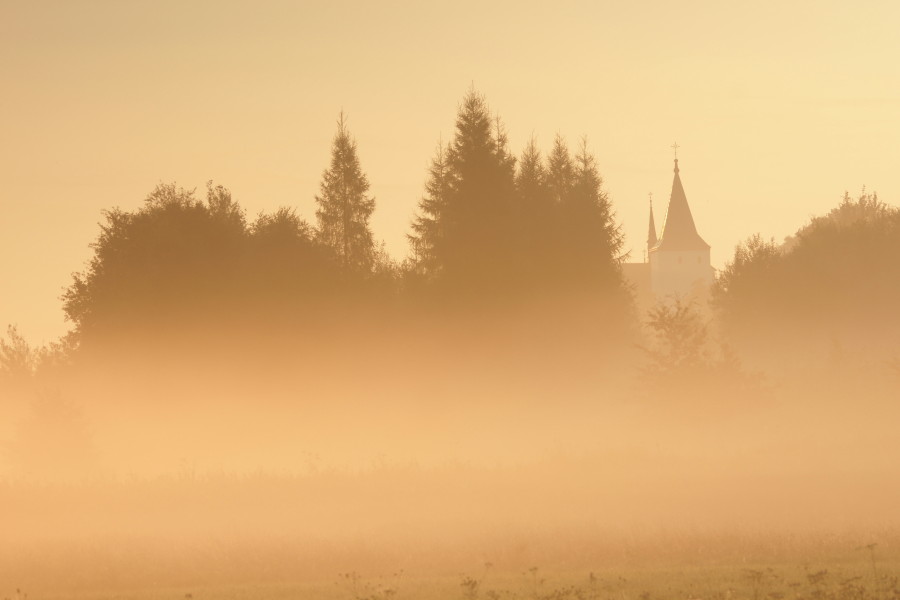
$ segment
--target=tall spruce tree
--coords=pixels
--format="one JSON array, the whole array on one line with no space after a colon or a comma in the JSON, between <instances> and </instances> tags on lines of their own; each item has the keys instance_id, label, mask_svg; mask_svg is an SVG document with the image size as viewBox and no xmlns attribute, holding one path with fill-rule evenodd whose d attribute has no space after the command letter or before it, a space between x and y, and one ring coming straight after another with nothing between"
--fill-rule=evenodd
<instances>
[{"instance_id":1,"label":"tall spruce tree","mask_svg":"<svg viewBox=\"0 0 900 600\"><path fill-rule=\"evenodd\" d=\"M552 150L545 163L533 138L518 162L508 149L507 136L500 118L492 118L482 95L469 91L458 110L454 137L446 150L441 145L431 164L425 191L409 238L416 270L459 290L520 292L571 289L614 289L621 286L619 266L622 239L594 159L584 144L574 160L562 136L556 136Z\"/></svg>"},{"instance_id":2,"label":"tall spruce tree","mask_svg":"<svg viewBox=\"0 0 900 600\"><path fill-rule=\"evenodd\" d=\"M575 175L575 170L570 152L563 136L557 135L554 141L553 149L548 157L547 174L547 185L551 198L557 203L562 203L568 198L574 185Z\"/></svg>"},{"instance_id":3,"label":"tall spruce tree","mask_svg":"<svg viewBox=\"0 0 900 600\"><path fill-rule=\"evenodd\" d=\"M527 206L547 204L547 175L541 154L534 136L525 148L519 161L516 177L516 186L520 201L523 206Z\"/></svg>"},{"instance_id":4,"label":"tall spruce tree","mask_svg":"<svg viewBox=\"0 0 900 600\"><path fill-rule=\"evenodd\" d=\"M481 291L503 285L504 278L512 271L510 264L514 257L515 224L512 214L515 198L515 160L508 151L505 134L499 119L492 119L483 95L471 90L464 99L457 114L455 135L444 157L437 163L433 162L425 197L420 204L420 216L414 225L412 240L423 262L432 273L439 274L443 283L461 290ZM437 203L434 192L439 189L442 200ZM445 165L436 171L436 164Z\"/></svg>"},{"instance_id":5,"label":"tall spruce tree","mask_svg":"<svg viewBox=\"0 0 900 600\"><path fill-rule=\"evenodd\" d=\"M560 206L562 228L567 232L566 241L565 262L574 281L592 287L608 287L619 282L619 266L621 251L624 242L620 227L615 223L613 210L596 165L596 159L588 150L587 142L584 138L574 161L572 186Z\"/></svg>"},{"instance_id":6,"label":"tall spruce tree","mask_svg":"<svg viewBox=\"0 0 900 600\"><path fill-rule=\"evenodd\" d=\"M556 208L551 198L544 160L533 136L521 154L516 175L517 215L520 232L519 249L522 275L533 285L540 286L546 285L553 276L553 257L549 247L552 240L551 234L555 229Z\"/></svg>"},{"instance_id":7,"label":"tall spruce tree","mask_svg":"<svg viewBox=\"0 0 900 600\"><path fill-rule=\"evenodd\" d=\"M496 156L503 178L504 184L508 185L514 183L516 171L516 157L509 151L508 137L505 125L503 123L501 118L498 113L494 118L494 137L496 149Z\"/></svg>"},{"instance_id":8,"label":"tall spruce tree","mask_svg":"<svg viewBox=\"0 0 900 600\"><path fill-rule=\"evenodd\" d=\"M374 210L375 199L368 195L369 185L368 179L361 169L357 153L357 145L347 129L345 115L341 112L333 142L330 167L324 172L320 188L320 194L315 197L319 207L316 213L318 224L318 234L323 242L331 247L345 268L361 271L371 271L375 250L369 219Z\"/></svg>"},{"instance_id":9,"label":"tall spruce tree","mask_svg":"<svg viewBox=\"0 0 900 600\"><path fill-rule=\"evenodd\" d=\"M419 211L412 224L412 233L407 236L411 246L411 258L413 269L417 275L433 278L439 276L440 264L437 258L440 254L443 240L442 229L442 219L449 196L451 175L448 160L448 148L444 146L443 142L439 142L437 149L429 167L424 194L419 205Z\"/></svg>"}]
</instances>

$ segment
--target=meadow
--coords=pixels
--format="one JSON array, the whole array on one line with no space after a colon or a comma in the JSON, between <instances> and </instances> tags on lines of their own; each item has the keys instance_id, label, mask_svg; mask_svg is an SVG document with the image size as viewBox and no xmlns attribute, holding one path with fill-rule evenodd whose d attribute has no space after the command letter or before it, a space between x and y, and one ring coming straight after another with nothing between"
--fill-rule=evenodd
<instances>
[{"instance_id":1,"label":"meadow","mask_svg":"<svg viewBox=\"0 0 900 600\"><path fill-rule=\"evenodd\" d=\"M447 555L445 564L439 564L441 551L429 557L436 563L421 570L392 570L374 565L365 570L328 573L326 569L301 580L204 584L171 581L138 587L108 588L72 592L48 591L39 594L22 590L29 598L119 600L213 599L217 600L315 598L326 600L456 599L591 600L892 600L900 597L900 548L898 535L881 532L877 537L885 541L856 547L854 537L825 535L744 537L727 535L657 538L618 546L617 554L601 542L563 549L558 538L533 553L548 562L525 568L506 558L497 563L468 560L459 553ZM289 559L282 545L280 557L270 556L275 564ZM250 564L260 557L246 556Z\"/></svg>"}]
</instances>

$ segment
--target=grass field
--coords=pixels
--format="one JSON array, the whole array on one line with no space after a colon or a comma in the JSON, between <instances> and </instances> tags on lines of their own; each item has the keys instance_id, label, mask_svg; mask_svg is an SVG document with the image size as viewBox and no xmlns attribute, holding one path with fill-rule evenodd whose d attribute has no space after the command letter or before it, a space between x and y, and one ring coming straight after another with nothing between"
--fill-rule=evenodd
<instances>
[{"instance_id":1,"label":"grass field","mask_svg":"<svg viewBox=\"0 0 900 600\"><path fill-rule=\"evenodd\" d=\"M404 598L425 600L459 598L466 600L487 599L594 600L659 600L678 599L727 600L731 599L774 600L889 600L900 598L897 563L882 563L874 573L870 561L861 560L849 563L822 563L814 565L781 564L775 565L756 564L603 570L588 572L548 571L535 567L519 572L493 572L489 567L476 574L418 577L399 573L366 577L354 572L336 575L332 580L302 583L250 584L223 586L188 586L104 592L58 593L39 596L43 598L63 600L86 598L101 600L157 600L183 598L226 600L239 600L307 598L365 600Z\"/></svg>"},{"instance_id":2,"label":"grass field","mask_svg":"<svg viewBox=\"0 0 900 600\"><path fill-rule=\"evenodd\" d=\"M351 566L352 556L322 558L312 571L301 568L310 561L285 544L263 556L249 548L247 555L226 557L198 549L200 569L194 568L179 576L179 569L167 570L160 554L144 552L144 560L156 563L156 576L131 586L121 567L109 562L110 581L120 583L105 589L103 585L78 586L69 590L60 581L36 584L36 589L22 588L30 599L162 600L167 599L241 600L307 598L330 600L450 599L613 600L895 600L900 599L900 548L897 536L882 534L883 543L855 546L854 536L712 537L647 538L637 543L584 545L584 541L568 546L558 539L542 550L546 564L522 562L524 554L503 553L503 545L494 545L497 563L466 558L466 550L476 555L479 549L420 549L415 558L391 548L381 555L375 546L355 555L362 569L339 571L340 565ZM46 561L48 576L64 564L77 569L78 561ZM122 548L129 565L140 559L134 548ZM15 588L4 581L0 597L15 598ZM240 568L263 563L268 556L273 570ZM110 560L115 553L93 555L93 560ZM390 563L412 565L408 570L388 568ZM532 547L529 559L542 554L541 547ZM175 553L169 559L177 562L181 554ZM295 579L289 565L296 564Z\"/></svg>"}]
</instances>

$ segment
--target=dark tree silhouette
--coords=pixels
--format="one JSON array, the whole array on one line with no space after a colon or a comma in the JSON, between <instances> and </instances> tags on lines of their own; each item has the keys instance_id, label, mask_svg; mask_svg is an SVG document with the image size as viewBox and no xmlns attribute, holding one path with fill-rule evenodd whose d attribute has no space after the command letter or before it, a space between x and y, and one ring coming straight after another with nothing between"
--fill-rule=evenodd
<instances>
[{"instance_id":1,"label":"dark tree silhouette","mask_svg":"<svg viewBox=\"0 0 900 600\"><path fill-rule=\"evenodd\" d=\"M576 158L571 187L561 203L561 227L564 233L562 240L565 250L561 266L561 271L570 270L570 285L607 289L615 289L621 286L620 264L623 239L620 227L616 223L608 195L602 188L602 179L598 171L595 158L588 152L587 144L584 140Z\"/></svg>"},{"instance_id":2,"label":"dark tree silhouette","mask_svg":"<svg viewBox=\"0 0 900 600\"><path fill-rule=\"evenodd\" d=\"M547 185L551 198L558 204L563 203L569 196L575 184L575 168L568 148L562 136L556 135L553 148L548 158L547 173Z\"/></svg>"},{"instance_id":3,"label":"dark tree silhouette","mask_svg":"<svg viewBox=\"0 0 900 600\"><path fill-rule=\"evenodd\" d=\"M532 137L521 156L516 175L516 190L518 198L517 217L520 229L518 246L521 258L523 277L534 285L541 285L554 279L556 266L551 249L558 239L558 208L551 196L551 192L548 186L548 174L536 140Z\"/></svg>"},{"instance_id":4,"label":"dark tree silhouette","mask_svg":"<svg viewBox=\"0 0 900 600\"><path fill-rule=\"evenodd\" d=\"M278 309L274 314L282 315L291 313L311 300L325 298L335 293L340 288L342 277L341 269L333 252L317 241L315 231L291 208L283 207L270 214L261 214L252 225L244 258L242 278L246 283L244 287L253 297L252 303Z\"/></svg>"},{"instance_id":5,"label":"dark tree silhouette","mask_svg":"<svg viewBox=\"0 0 900 600\"><path fill-rule=\"evenodd\" d=\"M549 213L550 197L548 186L548 173L544 166L543 159L534 137L532 137L523 152L518 164L518 170L516 174L516 186L519 196L522 213L535 214L542 212Z\"/></svg>"},{"instance_id":6,"label":"dark tree silhouette","mask_svg":"<svg viewBox=\"0 0 900 600\"><path fill-rule=\"evenodd\" d=\"M533 138L525 149L518 164L508 149L507 135L499 117L492 118L483 95L470 90L459 107L454 137L446 152L441 144L430 166L426 188L410 237L413 271L443 285L443 290L465 290L477 293L551 294L575 291L621 291L622 285L619 263L623 241L593 157L584 145L574 161L562 137L557 135L546 165Z\"/></svg>"},{"instance_id":7,"label":"dark tree silhouette","mask_svg":"<svg viewBox=\"0 0 900 600\"><path fill-rule=\"evenodd\" d=\"M414 254L427 273L436 276L450 289L487 291L499 289L509 272L514 253L510 245L514 223L511 217L514 199L514 160L506 147L506 137L499 120L492 119L483 96L471 90L464 99L458 111L455 135L446 154L441 149L432 164L425 196L420 205L411 240Z\"/></svg>"},{"instance_id":8,"label":"dark tree silhouette","mask_svg":"<svg viewBox=\"0 0 900 600\"><path fill-rule=\"evenodd\" d=\"M411 248L411 261L414 272L418 275L430 278L438 276L441 266L438 260L439 252L443 241L442 220L450 194L450 185L451 175L448 162L449 150L439 143L430 165L425 186L425 193L419 204L419 212L412 224L412 234L407 235Z\"/></svg>"},{"instance_id":9,"label":"dark tree silhouette","mask_svg":"<svg viewBox=\"0 0 900 600\"><path fill-rule=\"evenodd\" d=\"M492 115L482 95L471 90L459 106L453 138L448 145L440 144L430 165L425 191L409 237L412 250L405 279L382 246L376 248L368 223L375 206L343 113L332 145L331 164L323 175L317 209L318 227L314 230L291 209L283 208L249 223L242 208L225 187L208 182L205 201L175 184L160 184L136 211L108 210L87 269L77 275L63 295L65 315L75 326L72 344L136 333L180 335L187 325L215 327L302 321L300 308L329 306L328 313L361 309L363 305L393 306L405 283L421 284L449 299L467 295L476 300L591 291L578 301L596 313L596 292L622 291L619 262L622 241L593 156L584 144L574 161L560 136L545 164L533 139L516 165L501 118Z\"/></svg>"},{"instance_id":10,"label":"dark tree silhouette","mask_svg":"<svg viewBox=\"0 0 900 600\"><path fill-rule=\"evenodd\" d=\"M375 249L369 219L375 208L375 199L369 196L369 182L361 168L357 153L357 145L348 131L343 111L338 122L338 129L333 141L330 167L323 173L320 192L316 199L319 206L317 214L320 238L332 248L344 267L362 271L372 270Z\"/></svg>"},{"instance_id":11,"label":"dark tree silhouette","mask_svg":"<svg viewBox=\"0 0 900 600\"><path fill-rule=\"evenodd\" d=\"M270 215L264 214L248 227L243 210L224 187L208 185L206 202L195 199L194 192L169 184L158 185L137 211L107 210L98 240L92 246L95 252L85 272L75 274L73 283L63 294L65 315L75 326L74 343L82 344L112 336L176 334L187 325L221 328L243 320L278 321L313 299L338 291L342 273L331 250L317 241L312 229L290 209L281 209Z\"/></svg>"},{"instance_id":12,"label":"dark tree silhouette","mask_svg":"<svg viewBox=\"0 0 900 600\"><path fill-rule=\"evenodd\" d=\"M541 255L532 257L536 264L543 265L538 271L540 283L562 290L620 290L622 286L620 267L623 238L620 228L616 223L607 193L603 190L601 178L595 160L584 141L577 156L573 159L562 137L557 135L546 168L536 166L537 155L533 143L526 149L520 169L518 187L530 243L525 247L536 247Z\"/></svg>"},{"instance_id":13,"label":"dark tree silhouette","mask_svg":"<svg viewBox=\"0 0 900 600\"><path fill-rule=\"evenodd\" d=\"M781 245L755 236L737 247L733 258L725 267L712 290L712 300L728 334L735 339L765 348L777 340L788 340L822 347L844 343L872 348L893 338L900 332L900 317L896 309L900 302L900 272L896 264L900 251L900 210L888 206L864 190L856 200L846 194L840 204L826 215L814 218Z\"/></svg>"},{"instance_id":14,"label":"dark tree silhouette","mask_svg":"<svg viewBox=\"0 0 900 600\"><path fill-rule=\"evenodd\" d=\"M63 295L65 316L76 325L76 334L82 337L137 325L174 323L184 316L198 313L201 306L215 306L229 296L233 283L225 274L234 272L240 257L242 243L246 234L239 209L233 206L226 190L209 188L214 208L194 198L193 191L180 188L173 184L161 184L145 200L143 208L129 213L117 208L106 212L99 239L93 244L94 254L86 272L75 275L73 284Z\"/></svg>"}]
</instances>

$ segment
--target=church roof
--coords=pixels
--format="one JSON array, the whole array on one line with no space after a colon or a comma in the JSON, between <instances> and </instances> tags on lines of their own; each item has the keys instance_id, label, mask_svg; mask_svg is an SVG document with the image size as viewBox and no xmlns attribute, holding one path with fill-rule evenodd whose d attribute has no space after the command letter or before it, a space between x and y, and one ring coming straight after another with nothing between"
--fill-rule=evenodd
<instances>
[{"instance_id":1,"label":"church roof","mask_svg":"<svg viewBox=\"0 0 900 600\"><path fill-rule=\"evenodd\" d=\"M698 234L686 197L680 177L677 157L675 161L673 185L669 203L659 240L652 250L703 250L711 248Z\"/></svg>"},{"instance_id":2,"label":"church roof","mask_svg":"<svg viewBox=\"0 0 900 600\"><path fill-rule=\"evenodd\" d=\"M650 203L649 226L648 230L647 249L652 248L656 245L658 241L653 211L652 200L652 194L651 196Z\"/></svg>"}]
</instances>

